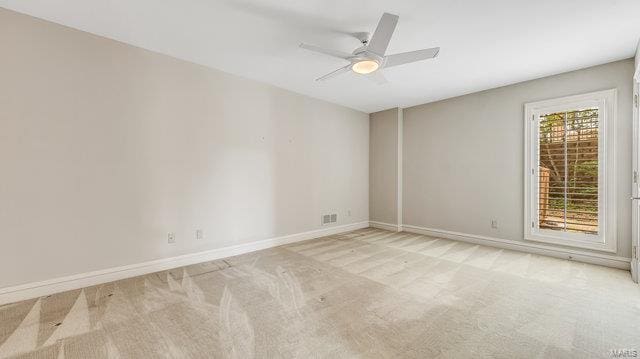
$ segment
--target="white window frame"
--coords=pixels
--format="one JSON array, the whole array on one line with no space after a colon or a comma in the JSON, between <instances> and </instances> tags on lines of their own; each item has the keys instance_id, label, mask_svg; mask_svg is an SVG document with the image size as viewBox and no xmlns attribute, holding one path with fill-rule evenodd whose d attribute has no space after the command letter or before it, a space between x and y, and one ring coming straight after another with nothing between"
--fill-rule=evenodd
<instances>
[{"instance_id":1,"label":"white window frame","mask_svg":"<svg viewBox=\"0 0 640 359\"><path fill-rule=\"evenodd\" d=\"M524 172L525 185L524 194L524 236L525 240L549 243L559 245L611 252L617 252L615 169L615 156L617 104L617 89L601 91L529 103L524 105L524 161L525 165ZM538 228L538 156L537 152L538 138L538 116L545 114L574 110L589 107L597 107L599 116L598 169L598 235L584 233L564 232Z\"/></svg>"}]
</instances>

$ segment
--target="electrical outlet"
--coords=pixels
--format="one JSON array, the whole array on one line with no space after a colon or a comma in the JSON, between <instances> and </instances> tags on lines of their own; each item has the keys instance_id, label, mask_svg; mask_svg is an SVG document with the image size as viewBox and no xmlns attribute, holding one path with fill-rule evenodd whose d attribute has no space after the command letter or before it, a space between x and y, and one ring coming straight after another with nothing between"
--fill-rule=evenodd
<instances>
[{"instance_id":1,"label":"electrical outlet","mask_svg":"<svg viewBox=\"0 0 640 359\"><path fill-rule=\"evenodd\" d=\"M169 245L170 244L176 243L175 242L175 233L171 232L169 232L167 237Z\"/></svg>"},{"instance_id":2,"label":"electrical outlet","mask_svg":"<svg viewBox=\"0 0 640 359\"><path fill-rule=\"evenodd\" d=\"M496 229L498 228L498 221L494 219L492 219L491 222L491 228Z\"/></svg>"},{"instance_id":3,"label":"electrical outlet","mask_svg":"<svg viewBox=\"0 0 640 359\"><path fill-rule=\"evenodd\" d=\"M203 239L203 230L201 229L197 229L195 233L196 237L196 239L201 240L199 239Z\"/></svg>"}]
</instances>

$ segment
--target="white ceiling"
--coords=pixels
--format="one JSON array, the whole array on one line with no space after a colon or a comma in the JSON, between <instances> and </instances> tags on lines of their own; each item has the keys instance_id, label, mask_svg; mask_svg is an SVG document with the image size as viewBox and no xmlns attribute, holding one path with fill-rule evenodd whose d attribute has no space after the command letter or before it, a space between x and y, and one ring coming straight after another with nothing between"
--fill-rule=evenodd
<instances>
[{"instance_id":1,"label":"white ceiling","mask_svg":"<svg viewBox=\"0 0 640 359\"><path fill-rule=\"evenodd\" d=\"M367 112L372 112L398 106L405 107L608 62L633 57L640 32L640 1L636 0L361 0L68 0L0 0L0 6L134 45ZM360 44L348 33L374 30L380 16L384 11L400 15L400 21L391 41L388 54L438 46L442 51L437 59L383 70L391 84L379 85L351 73L327 82L319 83L313 79L346 64L341 61L297 48L300 41L349 52Z\"/></svg>"}]
</instances>

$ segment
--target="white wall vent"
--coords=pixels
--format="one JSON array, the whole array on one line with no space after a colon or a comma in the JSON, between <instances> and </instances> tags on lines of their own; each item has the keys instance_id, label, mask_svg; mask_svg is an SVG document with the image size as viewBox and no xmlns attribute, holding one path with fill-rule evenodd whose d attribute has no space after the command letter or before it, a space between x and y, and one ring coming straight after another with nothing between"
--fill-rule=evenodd
<instances>
[{"instance_id":1,"label":"white wall vent","mask_svg":"<svg viewBox=\"0 0 640 359\"><path fill-rule=\"evenodd\" d=\"M326 215L322 215L321 220L322 225L326 225L337 222L337 214L324 214Z\"/></svg>"}]
</instances>

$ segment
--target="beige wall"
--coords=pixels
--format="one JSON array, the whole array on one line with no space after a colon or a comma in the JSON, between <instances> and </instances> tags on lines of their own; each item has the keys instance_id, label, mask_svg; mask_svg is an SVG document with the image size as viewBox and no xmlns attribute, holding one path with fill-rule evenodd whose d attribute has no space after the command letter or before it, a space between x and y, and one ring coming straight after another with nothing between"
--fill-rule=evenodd
<instances>
[{"instance_id":1,"label":"beige wall","mask_svg":"<svg viewBox=\"0 0 640 359\"><path fill-rule=\"evenodd\" d=\"M0 239L0 288L13 285L205 250L321 228L321 213L338 213L340 225L368 220L368 115L99 37L0 9ZM177 244L168 245L166 233L175 231ZM194 232L201 227L206 238L196 241Z\"/></svg>"},{"instance_id":2,"label":"beige wall","mask_svg":"<svg viewBox=\"0 0 640 359\"><path fill-rule=\"evenodd\" d=\"M397 209L398 201L397 195L398 163L398 108L375 113L370 115L369 169L370 173L369 182L369 208L370 220L390 224L398 224L398 213Z\"/></svg>"},{"instance_id":3,"label":"beige wall","mask_svg":"<svg viewBox=\"0 0 640 359\"><path fill-rule=\"evenodd\" d=\"M528 102L613 88L618 88L618 103L616 163L618 256L630 257L631 215L630 191L631 165L632 93L633 59L603 65L409 108L404 110L403 177L403 224L515 240L523 240L523 104ZM498 219L498 229L491 229L491 219Z\"/></svg>"}]
</instances>

